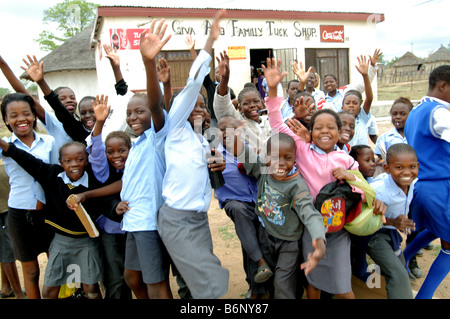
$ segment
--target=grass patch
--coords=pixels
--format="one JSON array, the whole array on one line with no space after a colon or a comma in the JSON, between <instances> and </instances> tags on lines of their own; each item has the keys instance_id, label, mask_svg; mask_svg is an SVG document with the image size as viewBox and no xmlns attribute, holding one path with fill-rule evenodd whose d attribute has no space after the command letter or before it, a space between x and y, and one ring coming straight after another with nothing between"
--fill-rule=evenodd
<instances>
[{"instance_id":1,"label":"grass patch","mask_svg":"<svg viewBox=\"0 0 450 319\"><path fill-rule=\"evenodd\" d=\"M406 82L396 83L392 83L388 85L383 84L378 86L378 100L394 100L400 97L405 97L411 100L420 100L424 96L425 96L428 90L428 80L423 80L421 81Z\"/></svg>"},{"instance_id":2,"label":"grass patch","mask_svg":"<svg viewBox=\"0 0 450 319\"><path fill-rule=\"evenodd\" d=\"M234 229L234 225L230 224L227 225L219 228L219 233L221 238L225 243L226 241L226 246L227 248L230 247L230 243L236 238L236 234Z\"/></svg>"}]
</instances>

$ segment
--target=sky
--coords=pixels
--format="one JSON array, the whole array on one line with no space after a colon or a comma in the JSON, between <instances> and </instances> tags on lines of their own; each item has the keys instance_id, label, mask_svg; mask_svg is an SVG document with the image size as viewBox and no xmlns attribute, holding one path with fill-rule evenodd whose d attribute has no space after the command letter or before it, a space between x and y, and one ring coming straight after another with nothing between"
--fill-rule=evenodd
<instances>
[{"instance_id":1,"label":"sky","mask_svg":"<svg viewBox=\"0 0 450 319\"><path fill-rule=\"evenodd\" d=\"M412 51L416 56L424 58L439 48L441 44L447 47L450 43L450 23L448 23L448 8L449 0L383 0L371 1L349 0L320 0L302 6L302 10L309 11L337 11L383 13L386 20L377 24L377 47L381 48L385 59L389 61L395 57L399 57L408 51ZM41 31L55 28L42 23L43 11L63 1L61 0L2 0L2 8L0 14L0 25L1 35L0 54L10 66L16 75L20 75L24 71L19 67L25 64L21 61L27 54L36 55L39 60L49 52L42 52L35 40ZM210 7L227 7L248 9L294 10L293 4L306 2L286 0L267 1L253 0L244 1L240 0L190 0L189 5L193 7L203 7L206 1ZM161 6L161 0L119 0L89 0L102 5L134 5ZM186 4L186 0L164 0L164 7L175 7ZM0 87L11 88L5 78L0 76ZM368 39L368 42L372 43L373 39Z\"/></svg>"}]
</instances>

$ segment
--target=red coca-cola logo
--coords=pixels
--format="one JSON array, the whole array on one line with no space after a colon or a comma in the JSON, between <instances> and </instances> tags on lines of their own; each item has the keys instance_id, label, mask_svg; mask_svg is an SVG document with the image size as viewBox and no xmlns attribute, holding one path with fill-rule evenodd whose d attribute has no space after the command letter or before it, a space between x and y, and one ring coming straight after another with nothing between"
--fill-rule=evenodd
<instances>
[{"instance_id":1,"label":"red coca-cola logo","mask_svg":"<svg viewBox=\"0 0 450 319\"><path fill-rule=\"evenodd\" d=\"M320 25L320 30L321 42L344 42L344 26L343 26Z\"/></svg>"}]
</instances>

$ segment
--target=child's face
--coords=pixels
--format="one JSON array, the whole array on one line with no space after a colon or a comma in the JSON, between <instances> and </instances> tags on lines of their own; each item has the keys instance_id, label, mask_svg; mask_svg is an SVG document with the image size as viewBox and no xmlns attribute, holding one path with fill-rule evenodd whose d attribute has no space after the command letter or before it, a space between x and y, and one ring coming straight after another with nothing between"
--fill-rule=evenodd
<instances>
[{"instance_id":1,"label":"child's face","mask_svg":"<svg viewBox=\"0 0 450 319\"><path fill-rule=\"evenodd\" d=\"M86 152L84 148L78 145L71 145L64 148L61 154L60 163L69 179L72 181L76 181L80 179L83 175L86 167L88 163L87 160Z\"/></svg>"},{"instance_id":2,"label":"child's face","mask_svg":"<svg viewBox=\"0 0 450 319\"><path fill-rule=\"evenodd\" d=\"M355 128L355 118L353 115L349 114L339 114L339 116L341 120L342 126L340 131L339 132L339 143L344 144L348 144L353 137L354 136Z\"/></svg>"},{"instance_id":3,"label":"child's face","mask_svg":"<svg viewBox=\"0 0 450 319\"><path fill-rule=\"evenodd\" d=\"M288 95L289 99L293 99L299 88L299 82L290 82L289 88L286 90Z\"/></svg>"},{"instance_id":4,"label":"child's face","mask_svg":"<svg viewBox=\"0 0 450 319\"><path fill-rule=\"evenodd\" d=\"M352 114L356 117L359 113L361 108L361 102L359 98L357 96L353 95L349 95L344 98L343 103L342 110L345 111L346 111Z\"/></svg>"},{"instance_id":5,"label":"child's face","mask_svg":"<svg viewBox=\"0 0 450 319\"><path fill-rule=\"evenodd\" d=\"M325 91L327 92L331 92L335 91L337 87L337 83L335 79L333 77L329 76L328 76L324 78L324 83L323 83Z\"/></svg>"},{"instance_id":6,"label":"child's face","mask_svg":"<svg viewBox=\"0 0 450 319\"><path fill-rule=\"evenodd\" d=\"M6 106L6 110L5 123L10 126L13 131L17 137L24 137L28 136L33 133L33 127L35 123L36 119L35 115L33 114L30 106L27 102L23 101L13 101Z\"/></svg>"},{"instance_id":7,"label":"child's face","mask_svg":"<svg viewBox=\"0 0 450 319\"><path fill-rule=\"evenodd\" d=\"M108 139L106 145L105 143L107 160L115 169L120 170L124 169L126 160L128 156L130 150L125 142L122 138L114 137Z\"/></svg>"},{"instance_id":8,"label":"child's face","mask_svg":"<svg viewBox=\"0 0 450 319\"><path fill-rule=\"evenodd\" d=\"M314 105L314 106L306 117L302 118L299 116L301 115L300 112L301 112L300 108L295 106L295 103L293 109L294 115L297 120L301 120L304 123L309 124L312 116L315 113L316 109L315 102L314 98L310 98L308 106L309 108L313 103ZM306 100L308 99L304 95L303 99Z\"/></svg>"},{"instance_id":9,"label":"child's face","mask_svg":"<svg viewBox=\"0 0 450 319\"><path fill-rule=\"evenodd\" d=\"M206 118L206 113L207 113L205 100L204 100L203 96L199 94L194 108L189 117L188 120L191 124L194 127L199 126L197 127L201 127Z\"/></svg>"},{"instance_id":10,"label":"child's face","mask_svg":"<svg viewBox=\"0 0 450 319\"><path fill-rule=\"evenodd\" d=\"M241 110L245 117L254 121L259 122L259 119L260 115L258 112L258 110L262 109L262 102L257 92L250 91L245 94L239 106Z\"/></svg>"},{"instance_id":11,"label":"child's face","mask_svg":"<svg viewBox=\"0 0 450 319\"><path fill-rule=\"evenodd\" d=\"M95 113L90 100L87 100L80 104L79 106L80 120L86 128L90 131L92 131L96 122L96 118Z\"/></svg>"},{"instance_id":12,"label":"child's face","mask_svg":"<svg viewBox=\"0 0 450 319\"><path fill-rule=\"evenodd\" d=\"M419 164L416 157L414 153L409 153L405 152L403 153L395 154L389 159L389 163L385 164L384 166L386 173L390 174L398 186L406 193L408 192L408 189L414 179L417 177L419 169Z\"/></svg>"},{"instance_id":13,"label":"child's face","mask_svg":"<svg viewBox=\"0 0 450 319\"><path fill-rule=\"evenodd\" d=\"M218 123L218 128L221 135L220 140L222 141L222 145L229 150L233 148L234 142L236 138L236 130L239 126L239 122L236 120L232 118L228 117L223 117Z\"/></svg>"},{"instance_id":14,"label":"child's face","mask_svg":"<svg viewBox=\"0 0 450 319\"><path fill-rule=\"evenodd\" d=\"M375 173L376 165L374 152L369 148L365 148L361 150L356 159L359 164L359 170L363 176L364 178L373 177L374 173Z\"/></svg>"},{"instance_id":15,"label":"child's face","mask_svg":"<svg viewBox=\"0 0 450 319\"><path fill-rule=\"evenodd\" d=\"M403 130L407 119L410 112L410 107L407 105L403 103L398 103L394 105L393 106L391 110L391 119L392 123L397 130Z\"/></svg>"},{"instance_id":16,"label":"child's face","mask_svg":"<svg viewBox=\"0 0 450 319\"><path fill-rule=\"evenodd\" d=\"M284 180L292 170L295 163L295 144L284 141L279 141L279 143L273 141L270 150L270 154L266 154L269 158L269 173L271 177L278 181Z\"/></svg>"},{"instance_id":17,"label":"child's face","mask_svg":"<svg viewBox=\"0 0 450 319\"><path fill-rule=\"evenodd\" d=\"M336 120L333 115L327 113L323 113L316 117L314 123L311 134L313 143L318 147L327 153L334 151L334 147L337 143L339 134L338 127Z\"/></svg>"},{"instance_id":18,"label":"child's face","mask_svg":"<svg viewBox=\"0 0 450 319\"><path fill-rule=\"evenodd\" d=\"M149 109L145 100L139 97L133 97L129 102L127 106L126 119L127 123L137 136L139 136L145 132L145 131L151 127L151 113Z\"/></svg>"},{"instance_id":19,"label":"child's face","mask_svg":"<svg viewBox=\"0 0 450 319\"><path fill-rule=\"evenodd\" d=\"M72 115L75 114L76 108L78 104L74 93L71 89L65 88L58 90L58 97L59 99L65 107Z\"/></svg>"},{"instance_id":20,"label":"child's face","mask_svg":"<svg viewBox=\"0 0 450 319\"><path fill-rule=\"evenodd\" d=\"M308 78L306 83L306 87L310 88L314 88L316 83L316 76L314 72L311 72Z\"/></svg>"}]
</instances>

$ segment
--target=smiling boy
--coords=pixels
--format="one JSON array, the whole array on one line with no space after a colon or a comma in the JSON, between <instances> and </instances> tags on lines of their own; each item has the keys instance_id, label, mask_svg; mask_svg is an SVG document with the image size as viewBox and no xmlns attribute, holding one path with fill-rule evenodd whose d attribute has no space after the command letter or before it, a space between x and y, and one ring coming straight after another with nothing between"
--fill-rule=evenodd
<instances>
[{"instance_id":1,"label":"smiling boy","mask_svg":"<svg viewBox=\"0 0 450 319\"><path fill-rule=\"evenodd\" d=\"M407 144L400 143L392 146L388 150L384 167L386 172L377 177L371 185L377 194L376 198L382 201L386 206L386 223L378 232L373 235L369 242L367 251L369 255L381 269L381 273L385 276L387 295L389 299L412 299L412 291L408 273L405 267L405 262L401 248L402 238L399 231L407 234L416 228L414 222L408 217L410 204L413 198L414 188L419 169L419 165L416 154L413 148Z\"/></svg>"}]
</instances>

